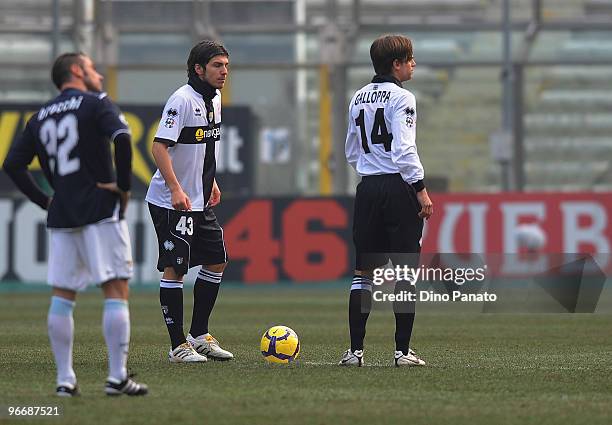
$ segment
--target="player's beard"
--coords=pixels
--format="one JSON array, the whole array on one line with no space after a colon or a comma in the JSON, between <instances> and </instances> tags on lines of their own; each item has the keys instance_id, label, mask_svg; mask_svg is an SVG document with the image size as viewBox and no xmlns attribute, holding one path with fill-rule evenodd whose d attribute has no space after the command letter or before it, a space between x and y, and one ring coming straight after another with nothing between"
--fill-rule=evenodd
<instances>
[{"instance_id":1,"label":"player's beard","mask_svg":"<svg viewBox=\"0 0 612 425\"><path fill-rule=\"evenodd\" d=\"M88 91L99 92L103 90L101 82L98 81L98 85L92 80L88 74L85 74L83 80L84 83Z\"/></svg>"}]
</instances>

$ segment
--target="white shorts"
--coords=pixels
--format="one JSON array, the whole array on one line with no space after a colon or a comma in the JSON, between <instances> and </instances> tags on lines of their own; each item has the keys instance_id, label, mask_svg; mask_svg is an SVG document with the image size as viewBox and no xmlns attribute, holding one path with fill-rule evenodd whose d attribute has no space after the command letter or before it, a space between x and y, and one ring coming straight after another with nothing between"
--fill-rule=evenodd
<instances>
[{"instance_id":1,"label":"white shorts","mask_svg":"<svg viewBox=\"0 0 612 425\"><path fill-rule=\"evenodd\" d=\"M89 284L99 285L114 279L130 279L133 274L133 266L131 246L127 224L125 220L118 221L97 223L74 229L49 229L48 283L52 286L75 291L85 290Z\"/></svg>"}]
</instances>

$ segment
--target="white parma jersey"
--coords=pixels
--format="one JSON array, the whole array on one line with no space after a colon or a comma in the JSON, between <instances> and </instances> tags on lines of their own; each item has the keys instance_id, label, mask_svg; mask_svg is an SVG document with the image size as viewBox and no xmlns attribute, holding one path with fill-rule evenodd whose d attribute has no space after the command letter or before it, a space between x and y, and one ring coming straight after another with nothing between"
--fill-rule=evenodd
<instances>
[{"instance_id":1,"label":"white parma jersey","mask_svg":"<svg viewBox=\"0 0 612 425\"><path fill-rule=\"evenodd\" d=\"M190 199L193 211L203 211L210 196L216 169L216 144L220 139L221 109L221 93L217 90L216 95L212 100L212 106L206 107L206 103L201 94L195 91L190 85L186 84L174 92L167 101L155 138L170 145L168 150L176 177L183 190ZM146 197L146 201L163 208L172 209L171 193L159 169L153 175Z\"/></svg>"},{"instance_id":2,"label":"white parma jersey","mask_svg":"<svg viewBox=\"0 0 612 425\"><path fill-rule=\"evenodd\" d=\"M347 160L360 176L388 174L400 174L405 181L412 184L424 178L424 170L417 152L416 139L416 103L415 96L409 91L391 82L369 83L356 92L349 105L349 122L345 150Z\"/></svg>"}]
</instances>

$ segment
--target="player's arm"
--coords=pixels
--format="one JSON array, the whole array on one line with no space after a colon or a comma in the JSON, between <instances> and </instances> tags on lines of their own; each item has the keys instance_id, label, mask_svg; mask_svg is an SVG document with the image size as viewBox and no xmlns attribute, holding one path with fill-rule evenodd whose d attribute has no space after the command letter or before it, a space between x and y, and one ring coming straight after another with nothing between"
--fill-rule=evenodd
<instances>
[{"instance_id":1,"label":"player's arm","mask_svg":"<svg viewBox=\"0 0 612 425\"><path fill-rule=\"evenodd\" d=\"M355 122L355 121L352 117L350 106L349 109L348 116L349 120L348 125L347 135L345 143L345 155L348 162L352 167L354 169L356 169L359 156L359 149L360 149ZM353 103L352 99L350 105L352 105Z\"/></svg>"},{"instance_id":2,"label":"player's arm","mask_svg":"<svg viewBox=\"0 0 612 425\"><path fill-rule=\"evenodd\" d=\"M132 156L131 137L129 133L121 133L116 135L113 141L114 145L114 160L116 169L117 181L109 183L98 183L97 186L103 189L109 190L118 194L120 199L120 216L123 217L131 194L132 160Z\"/></svg>"},{"instance_id":3,"label":"player's arm","mask_svg":"<svg viewBox=\"0 0 612 425\"><path fill-rule=\"evenodd\" d=\"M28 125L22 134L11 147L3 165L4 170L21 192L25 194L31 201L46 210L50 203L52 198L47 195L34 180L32 175L28 169L28 166L32 161L35 155L35 141L31 134Z\"/></svg>"},{"instance_id":4,"label":"player's arm","mask_svg":"<svg viewBox=\"0 0 612 425\"><path fill-rule=\"evenodd\" d=\"M394 137L392 145L392 160L397 166L403 178L408 177L417 194L417 198L421 206L419 217L427 219L433 214L433 203L429 197L423 181L424 175L424 170L417 152L414 127L416 124L416 103L413 95L407 94L399 99L393 110L392 123L392 133Z\"/></svg>"},{"instance_id":5,"label":"player's arm","mask_svg":"<svg viewBox=\"0 0 612 425\"><path fill-rule=\"evenodd\" d=\"M96 116L96 121L100 131L109 138L114 145L114 158L116 174L116 182L98 182L97 187L104 189L109 190L118 194L120 201L120 217L123 217L130 197L132 170L132 155L131 136L127 122L116 105L107 97L105 93L101 93L98 97Z\"/></svg>"},{"instance_id":6,"label":"player's arm","mask_svg":"<svg viewBox=\"0 0 612 425\"><path fill-rule=\"evenodd\" d=\"M173 94L168 100L164 108L162 115L154 140L152 148L152 154L155 162L171 193L171 200L172 206L175 210L184 211L188 211L192 208L190 199L181 186L176 176L168 149L175 145L185 124L185 115L190 109L185 99L179 95Z\"/></svg>"},{"instance_id":7,"label":"player's arm","mask_svg":"<svg viewBox=\"0 0 612 425\"><path fill-rule=\"evenodd\" d=\"M212 189L210 199L209 197L208 204L206 204L210 207L213 207L219 204L221 200L221 192L219 188L215 178L213 181Z\"/></svg>"},{"instance_id":8,"label":"player's arm","mask_svg":"<svg viewBox=\"0 0 612 425\"><path fill-rule=\"evenodd\" d=\"M168 187L171 193L171 200L173 208L180 211L187 211L191 210L191 202L189 198L184 192L177 179L173 168L171 158L168 152L169 145L172 141L155 137L152 149L152 153L154 160Z\"/></svg>"}]
</instances>

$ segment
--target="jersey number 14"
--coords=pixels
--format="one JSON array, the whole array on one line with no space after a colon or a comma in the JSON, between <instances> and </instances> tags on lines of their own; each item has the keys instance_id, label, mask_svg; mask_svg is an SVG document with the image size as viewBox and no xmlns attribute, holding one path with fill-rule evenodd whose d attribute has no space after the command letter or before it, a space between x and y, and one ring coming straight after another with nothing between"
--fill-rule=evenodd
<instances>
[{"instance_id":1,"label":"jersey number 14","mask_svg":"<svg viewBox=\"0 0 612 425\"><path fill-rule=\"evenodd\" d=\"M373 126L370 135L372 144L383 144L386 152L391 151L391 143L393 138L393 134L388 132L384 117L384 108L378 108L375 114ZM358 116L355 120L355 124L360 128L362 146L365 153L370 153L365 125L365 111L361 109Z\"/></svg>"}]
</instances>

